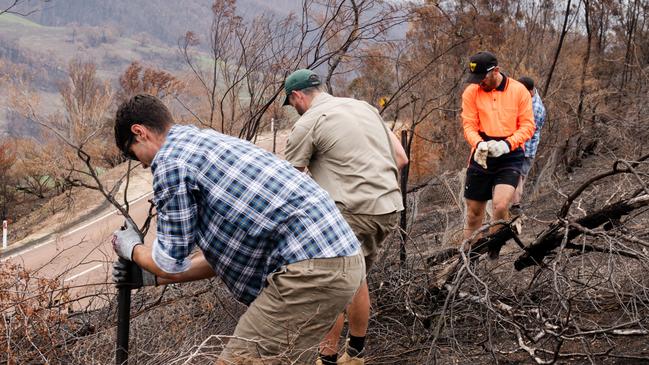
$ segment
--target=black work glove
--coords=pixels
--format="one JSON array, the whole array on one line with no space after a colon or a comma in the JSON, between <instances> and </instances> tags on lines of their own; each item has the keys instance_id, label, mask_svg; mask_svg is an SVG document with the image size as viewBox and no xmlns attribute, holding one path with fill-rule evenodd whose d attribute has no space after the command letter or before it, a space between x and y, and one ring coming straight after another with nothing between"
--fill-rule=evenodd
<instances>
[{"instance_id":1,"label":"black work glove","mask_svg":"<svg viewBox=\"0 0 649 365\"><path fill-rule=\"evenodd\" d=\"M157 279L154 274L144 270L134 263L121 258L113 263L113 280L116 284L117 287L127 287L131 289L137 289L143 286L157 286Z\"/></svg>"}]
</instances>

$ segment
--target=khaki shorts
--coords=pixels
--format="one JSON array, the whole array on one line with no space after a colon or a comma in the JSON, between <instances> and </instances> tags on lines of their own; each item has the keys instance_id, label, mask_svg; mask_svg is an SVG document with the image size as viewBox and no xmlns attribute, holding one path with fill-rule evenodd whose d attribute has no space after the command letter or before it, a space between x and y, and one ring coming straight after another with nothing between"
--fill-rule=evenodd
<instances>
[{"instance_id":1,"label":"khaki shorts","mask_svg":"<svg viewBox=\"0 0 649 365\"><path fill-rule=\"evenodd\" d=\"M267 285L239 320L232 338L228 343L221 356L221 360L226 364L251 363L275 364L292 363L314 363L320 341L331 328L337 317L351 300L365 276L365 263L361 253L353 256L324 259L311 259L287 265L267 278Z\"/></svg>"},{"instance_id":2,"label":"khaki shorts","mask_svg":"<svg viewBox=\"0 0 649 365\"><path fill-rule=\"evenodd\" d=\"M354 214L342 212L343 216L350 226L361 244L366 264L366 270L369 271L378 256L378 251L382 246L389 234L395 230L398 226L400 215L399 211L382 215L374 215Z\"/></svg>"}]
</instances>

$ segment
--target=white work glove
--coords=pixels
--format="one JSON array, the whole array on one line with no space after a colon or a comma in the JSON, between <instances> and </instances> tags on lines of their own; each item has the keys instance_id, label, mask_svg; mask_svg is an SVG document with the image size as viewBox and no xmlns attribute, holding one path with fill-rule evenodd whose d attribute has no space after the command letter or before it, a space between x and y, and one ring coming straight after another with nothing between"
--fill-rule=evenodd
<instances>
[{"instance_id":1,"label":"white work glove","mask_svg":"<svg viewBox=\"0 0 649 365\"><path fill-rule=\"evenodd\" d=\"M130 261L132 261L132 253L135 246L139 244L144 244L140 234L134 226L127 220L126 220L124 229L121 229L114 232L112 238L112 244L114 249L118 256Z\"/></svg>"},{"instance_id":2,"label":"white work glove","mask_svg":"<svg viewBox=\"0 0 649 365\"><path fill-rule=\"evenodd\" d=\"M510 150L509 146L506 141L502 140L498 141L494 140L490 140L488 143L488 156L491 157L498 157L510 152Z\"/></svg>"},{"instance_id":3,"label":"white work glove","mask_svg":"<svg viewBox=\"0 0 649 365\"><path fill-rule=\"evenodd\" d=\"M485 169L487 169L487 158L489 151L488 143L483 141L479 142L475 149L473 158L476 163L477 163Z\"/></svg>"}]
</instances>

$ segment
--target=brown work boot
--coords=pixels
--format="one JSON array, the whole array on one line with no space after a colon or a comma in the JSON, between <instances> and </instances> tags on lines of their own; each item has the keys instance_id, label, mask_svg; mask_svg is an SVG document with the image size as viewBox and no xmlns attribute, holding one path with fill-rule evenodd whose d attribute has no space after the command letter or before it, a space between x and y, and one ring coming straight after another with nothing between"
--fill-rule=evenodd
<instances>
[{"instance_id":1,"label":"brown work boot","mask_svg":"<svg viewBox=\"0 0 649 365\"><path fill-rule=\"evenodd\" d=\"M345 353L337 360L337 364L342 365L364 365L364 358L355 357L357 356L351 357L345 350Z\"/></svg>"},{"instance_id":2,"label":"brown work boot","mask_svg":"<svg viewBox=\"0 0 649 365\"><path fill-rule=\"evenodd\" d=\"M316 359L315 365L325 365L325 363L320 354L319 353L317 360ZM326 363L328 364L332 364L331 360L330 360ZM338 363L339 359L336 359L336 364Z\"/></svg>"}]
</instances>

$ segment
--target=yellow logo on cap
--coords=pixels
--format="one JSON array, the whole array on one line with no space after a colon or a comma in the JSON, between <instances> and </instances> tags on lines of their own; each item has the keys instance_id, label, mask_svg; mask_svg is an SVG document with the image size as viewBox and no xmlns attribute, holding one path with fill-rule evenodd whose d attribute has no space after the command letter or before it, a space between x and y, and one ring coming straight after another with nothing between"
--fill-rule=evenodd
<instances>
[{"instance_id":1,"label":"yellow logo on cap","mask_svg":"<svg viewBox=\"0 0 649 365\"><path fill-rule=\"evenodd\" d=\"M471 72L474 72L477 65L475 62L470 62L469 65Z\"/></svg>"}]
</instances>

